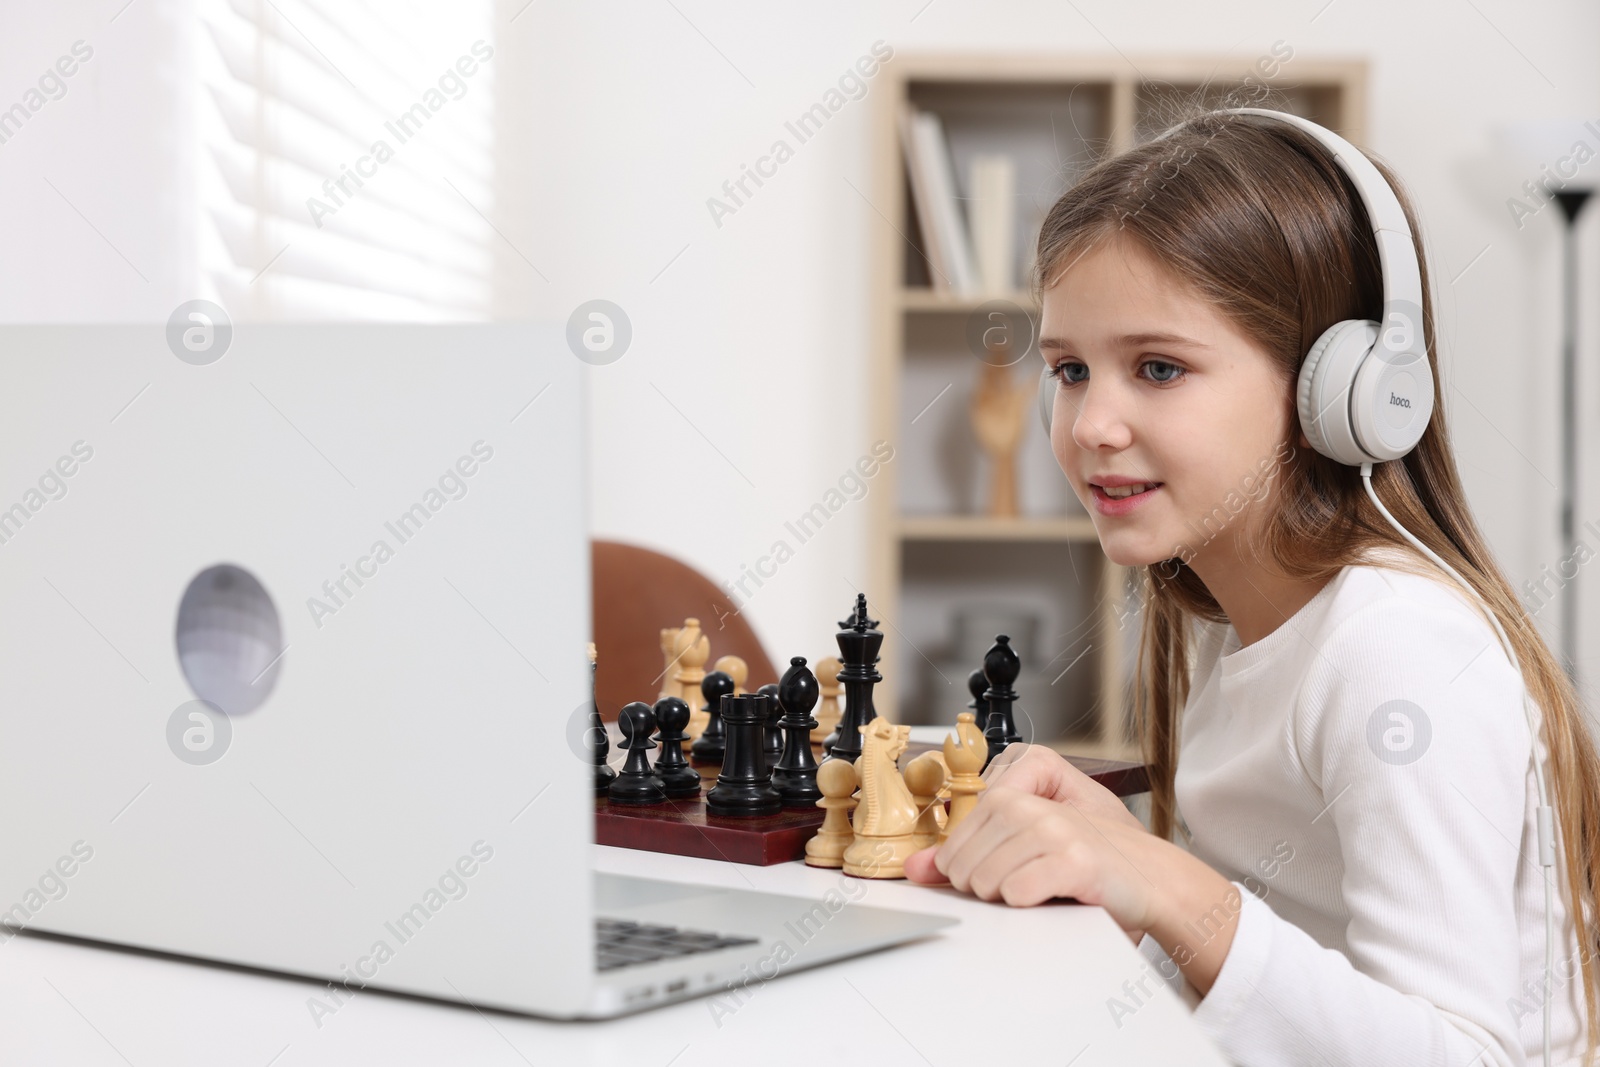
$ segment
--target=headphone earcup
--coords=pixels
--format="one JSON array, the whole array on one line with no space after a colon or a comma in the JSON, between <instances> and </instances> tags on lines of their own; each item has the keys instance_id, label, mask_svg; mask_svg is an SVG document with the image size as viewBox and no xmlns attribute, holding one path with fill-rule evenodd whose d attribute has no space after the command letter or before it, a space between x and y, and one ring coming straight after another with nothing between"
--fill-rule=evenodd
<instances>
[{"instance_id":1,"label":"headphone earcup","mask_svg":"<svg viewBox=\"0 0 1600 1067\"><path fill-rule=\"evenodd\" d=\"M1405 456L1418 444L1430 421L1434 402L1434 387L1430 363L1426 357L1414 351L1396 353L1385 351L1367 356L1358 371L1350 407L1355 421L1355 434L1364 451L1379 461L1391 461Z\"/></svg>"},{"instance_id":2,"label":"headphone earcup","mask_svg":"<svg viewBox=\"0 0 1600 1067\"><path fill-rule=\"evenodd\" d=\"M1370 320L1345 320L1326 330L1308 353L1300 372L1296 396L1300 425L1312 447L1321 454L1349 466L1397 460L1409 453L1421 438L1431 418L1435 398L1428 359L1414 352L1376 353L1380 324Z\"/></svg>"},{"instance_id":3,"label":"headphone earcup","mask_svg":"<svg viewBox=\"0 0 1600 1067\"><path fill-rule=\"evenodd\" d=\"M1357 439L1351 413L1350 396L1362 363L1378 340L1379 324L1371 320L1344 320L1327 329L1314 344L1303 362L1299 375L1296 396L1300 425L1312 447L1319 453L1338 462L1354 466L1378 460L1365 452Z\"/></svg>"}]
</instances>

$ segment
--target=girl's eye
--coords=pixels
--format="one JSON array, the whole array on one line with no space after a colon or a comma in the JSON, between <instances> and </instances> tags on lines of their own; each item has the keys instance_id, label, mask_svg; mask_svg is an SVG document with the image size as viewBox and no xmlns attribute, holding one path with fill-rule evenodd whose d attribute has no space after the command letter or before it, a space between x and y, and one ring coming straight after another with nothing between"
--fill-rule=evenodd
<instances>
[{"instance_id":1,"label":"girl's eye","mask_svg":"<svg viewBox=\"0 0 1600 1067\"><path fill-rule=\"evenodd\" d=\"M1077 383L1083 379L1072 376L1071 372L1075 369L1085 369L1082 364L1064 360L1053 365L1050 369L1050 376L1056 380L1063 387Z\"/></svg>"},{"instance_id":2,"label":"girl's eye","mask_svg":"<svg viewBox=\"0 0 1600 1067\"><path fill-rule=\"evenodd\" d=\"M1050 367L1050 375L1063 387L1069 387L1081 383L1086 377L1077 376L1076 372L1080 370L1086 372L1087 368L1081 363L1069 360L1064 360ZM1153 384L1164 385L1179 380L1187 373L1184 369L1168 361L1151 359L1141 365L1141 370L1147 367L1163 368L1166 376L1161 376L1161 372L1149 379Z\"/></svg>"},{"instance_id":3,"label":"girl's eye","mask_svg":"<svg viewBox=\"0 0 1600 1067\"><path fill-rule=\"evenodd\" d=\"M1143 366L1154 366L1167 368L1171 373L1170 377L1157 378L1151 379L1161 384L1176 380L1184 373L1183 369L1169 362L1158 360L1147 361Z\"/></svg>"}]
</instances>

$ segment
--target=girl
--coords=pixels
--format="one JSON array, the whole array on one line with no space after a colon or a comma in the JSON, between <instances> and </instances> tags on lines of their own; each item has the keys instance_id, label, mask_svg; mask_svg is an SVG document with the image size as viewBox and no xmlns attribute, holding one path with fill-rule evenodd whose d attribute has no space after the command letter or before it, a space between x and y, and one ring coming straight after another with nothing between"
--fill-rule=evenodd
<instances>
[{"instance_id":1,"label":"girl","mask_svg":"<svg viewBox=\"0 0 1600 1067\"><path fill-rule=\"evenodd\" d=\"M1441 402L1416 447L1399 460L1372 465L1371 490L1400 524L1465 578L1502 624L1523 671L1515 669L1478 602L1397 532L1369 496L1358 469L1319 455L1301 430L1294 391L1308 348L1336 321L1385 318L1377 241L1351 180L1313 136L1277 120L1212 111L1091 170L1052 207L1040 234L1034 286L1042 309L1040 346L1053 381L1052 450L1115 564L1143 566L1143 618L1135 712L1152 783L1150 831L1115 798L1045 747L1013 745L986 773L989 790L944 846L911 856L907 876L1023 907L1063 896L1104 907L1193 1008L1198 1024L1239 1064L1520 1064L1540 1061L1545 1000L1550 1000L1552 1062L1591 1062L1596 1040L1596 867L1600 860L1600 764L1574 689L1492 557L1469 511L1456 472ZM1558 824L1555 866L1539 865L1533 745L1543 754ZM1545 985L1545 875L1554 882L1555 961ZM1436 353L1421 240L1414 239L1423 288L1422 339ZM1107 1004L1116 1027L1141 1003L1120 990ZM1419 234L1408 199L1386 167L1375 161ZM1535 734L1523 709L1524 686L1534 701Z\"/></svg>"}]
</instances>

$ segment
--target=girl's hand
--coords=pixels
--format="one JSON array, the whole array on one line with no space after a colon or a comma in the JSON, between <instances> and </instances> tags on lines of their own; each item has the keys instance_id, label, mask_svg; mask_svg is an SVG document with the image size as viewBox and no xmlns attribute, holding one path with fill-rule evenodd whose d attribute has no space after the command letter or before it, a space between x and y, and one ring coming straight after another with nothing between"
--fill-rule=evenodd
<instances>
[{"instance_id":1,"label":"girl's hand","mask_svg":"<svg viewBox=\"0 0 1600 1067\"><path fill-rule=\"evenodd\" d=\"M1071 765L1064 757L1046 746L1013 743L997 756L982 773L989 789L979 795L981 809L985 796L1002 789L1015 790L1057 802L1073 805L1085 813L1124 824L1134 829L1144 830L1143 824L1131 813L1117 796Z\"/></svg>"},{"instance_id":2,"label":"girl's hand","mask_svg":"<svg viewBox=\"0 0 1600 1067\"><path fill-rule=\"evenodd\" d=\"M1104 907L1135 942L1170 910L1166 891L1182 850L1151 835L1113 798L1117 812L1102 804L1094 808L1021 789L991 787L966 819L952 831L945 845L916 852L906 859L905 870L909 880L930 885L944 882L987 901L1003 900L1011 906L1030 907L1054 898L1067 898Z\"/></svg>"}]
</instances>

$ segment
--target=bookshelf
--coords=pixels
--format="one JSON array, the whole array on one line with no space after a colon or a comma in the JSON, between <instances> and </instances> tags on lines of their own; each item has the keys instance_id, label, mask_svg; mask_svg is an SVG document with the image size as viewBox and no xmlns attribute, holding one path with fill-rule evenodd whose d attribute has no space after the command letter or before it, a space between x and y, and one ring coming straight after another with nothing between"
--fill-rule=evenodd
<instances>
[{"instance_id":1,"label":"bookshelf","mask_svg":"<svg viewBox=\"0 0 1600 1067\"><path fill-rule=\"evenodd\" d=\"M1274 90L1274 103L1364 142L1365 62L1278 56L1270 74L1254 57L981 55L900 54L885 67L874 90L872 205L895 225L876 225L872 242L871 368L873 438L892 441L897 453L869 500L869 593L886 635L878 704L900 723L948 723L967 703L966 678L997 631L1009 630L1024 659L1018 726L1029 740L1086 755L1132 757L1138 749L1131 735L1131 684L1140 626L1131 572L1104 557L1092 522L1056 465L1034 408L1030 406L1018 459L1019 516L999 519L985 515L986 460L973 435L967 410L981 365L967 341L970 318L992 300L1004 300L1027 313L1036 331L1038 311L1027 288L1033 243L1044 214L1077 175L1104 155L1120 153L1158 133L1176 103L1197 99L1209 106L1224 106L1227 94L1256 81ZM972 157L1005 154L1014 168L1014 262L1010 284L972 295L935 287L903 146L901 116L906 106L939 116L958 202L970 205ZM1020 384L1038 379L1036 347L1013 370Z\"/></svg>"}]
</instances>

